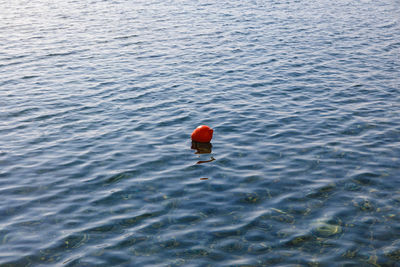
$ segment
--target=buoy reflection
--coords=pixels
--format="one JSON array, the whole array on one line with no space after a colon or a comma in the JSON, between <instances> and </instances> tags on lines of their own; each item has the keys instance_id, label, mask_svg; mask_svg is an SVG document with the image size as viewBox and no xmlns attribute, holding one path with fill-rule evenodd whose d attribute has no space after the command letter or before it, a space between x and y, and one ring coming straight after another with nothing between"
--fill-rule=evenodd
<instances>
[{"instance_id":1,"label":"buoy reflection","mask_svg":"<svg viewBox=\"0 0 400 267\"><path fill-rule=\"evenodd\" d=\"M192 141L191 149L195 149L196 150L195 154L208 154L212 152L212 144L208 142L209 143L204 143L200 142ZM215 158L211 156L210 159L211 160L205 160L199 161L195 164L200 164L214 161L215 159Z\"/></svg>"},{"instance_id":2,"label":"buoy reflection","mask_svg":"<svg viewBox=\"0 0 400 267\"><path fill-rule=\"evenodd\" d=\"M211 153L212 151L212 144L210 142L204 143L200 142L192 141L191 149L195 149L196 150L195 154L204 154Z\"/></svg>"}]
</instances>

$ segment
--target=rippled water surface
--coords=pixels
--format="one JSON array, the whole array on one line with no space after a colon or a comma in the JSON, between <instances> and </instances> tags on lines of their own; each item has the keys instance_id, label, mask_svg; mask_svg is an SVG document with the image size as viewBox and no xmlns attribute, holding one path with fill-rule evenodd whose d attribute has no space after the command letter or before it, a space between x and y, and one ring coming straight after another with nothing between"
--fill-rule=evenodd
<instances>
[{"instance_id":1,"label":"rippled water surface","mask_svg":"<svg viewBox=\"0 0 400 267\"><path fill-rule=\"evenodd\" d=\"M210 1L108 0L81 1L19 0L12 1L0 0L0 266L7 266L270 266L400 266L400 186L400 2L396 0L379 1L365 0ZM214 129L211 154L197 154L191 149L190 134L200 124L208 125Z\"/></svg>"}]
</instances>

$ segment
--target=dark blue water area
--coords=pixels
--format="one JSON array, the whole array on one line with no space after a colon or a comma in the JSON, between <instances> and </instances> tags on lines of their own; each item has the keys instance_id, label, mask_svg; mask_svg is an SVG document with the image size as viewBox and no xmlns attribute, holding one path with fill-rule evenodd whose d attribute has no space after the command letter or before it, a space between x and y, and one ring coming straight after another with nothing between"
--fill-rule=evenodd
<instances>
[{"instance_id":1,"label":"dark blue water area","mask_svg":"<svg viewBox=\"0 0 400 267\"><path fill-rule=\"evenodd\" d=\"M377 1L364 0L212 1L104 0L82 1L0 0L0 266L400 266L400 4L399 0ZM197 154L191 147L190 133L202 123L213 127L214 133L211 153Z\"/></svg>"}]
</instances>

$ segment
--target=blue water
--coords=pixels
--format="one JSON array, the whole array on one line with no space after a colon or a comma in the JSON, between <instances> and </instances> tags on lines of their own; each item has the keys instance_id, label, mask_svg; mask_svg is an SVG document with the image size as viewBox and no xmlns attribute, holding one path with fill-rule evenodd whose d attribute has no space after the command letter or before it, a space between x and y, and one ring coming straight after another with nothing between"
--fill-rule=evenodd
<instances>
[{"instance_id":1,"label":"blue water","mask_svg":"<svg viewBox=\"0 0 400 267\"><path fill-rule=\"evenodd\" d=\"M396 0L379 1L365 0L210 1L108 0L79 1L0 0L0 266L362 266L400 266L400 147L400 2ZM190 134L201 123L214 128L211 154L197 154L191 147Z\"/></svg>"}]
</instances>

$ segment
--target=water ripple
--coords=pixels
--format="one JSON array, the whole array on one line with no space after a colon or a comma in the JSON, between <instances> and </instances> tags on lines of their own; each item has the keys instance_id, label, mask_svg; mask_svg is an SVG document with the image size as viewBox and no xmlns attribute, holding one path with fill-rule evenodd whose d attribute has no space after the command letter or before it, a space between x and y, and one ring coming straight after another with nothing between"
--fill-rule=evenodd
<instances>
[{"instance_id":1,"label":"water ripple","mask_svg":"<svg viewBox=\"0 0 400 267\"><path fill-rule=\"evenodd\" d=\"M13 2L1 1L2 32L0 59L0 186L0 266L56 265L71 266L201 266L206 265L235 266L329 265L396 266L400 253L399 184L398 180L400 147L399 44L398 6L395 2L360 1L249 1L93 1L89 3L70 1L51 3L21 0ZM213 126L214 134L211 154L197 154L191 149L190 132L201 123Z\"/></svg>"}]
</instances>

